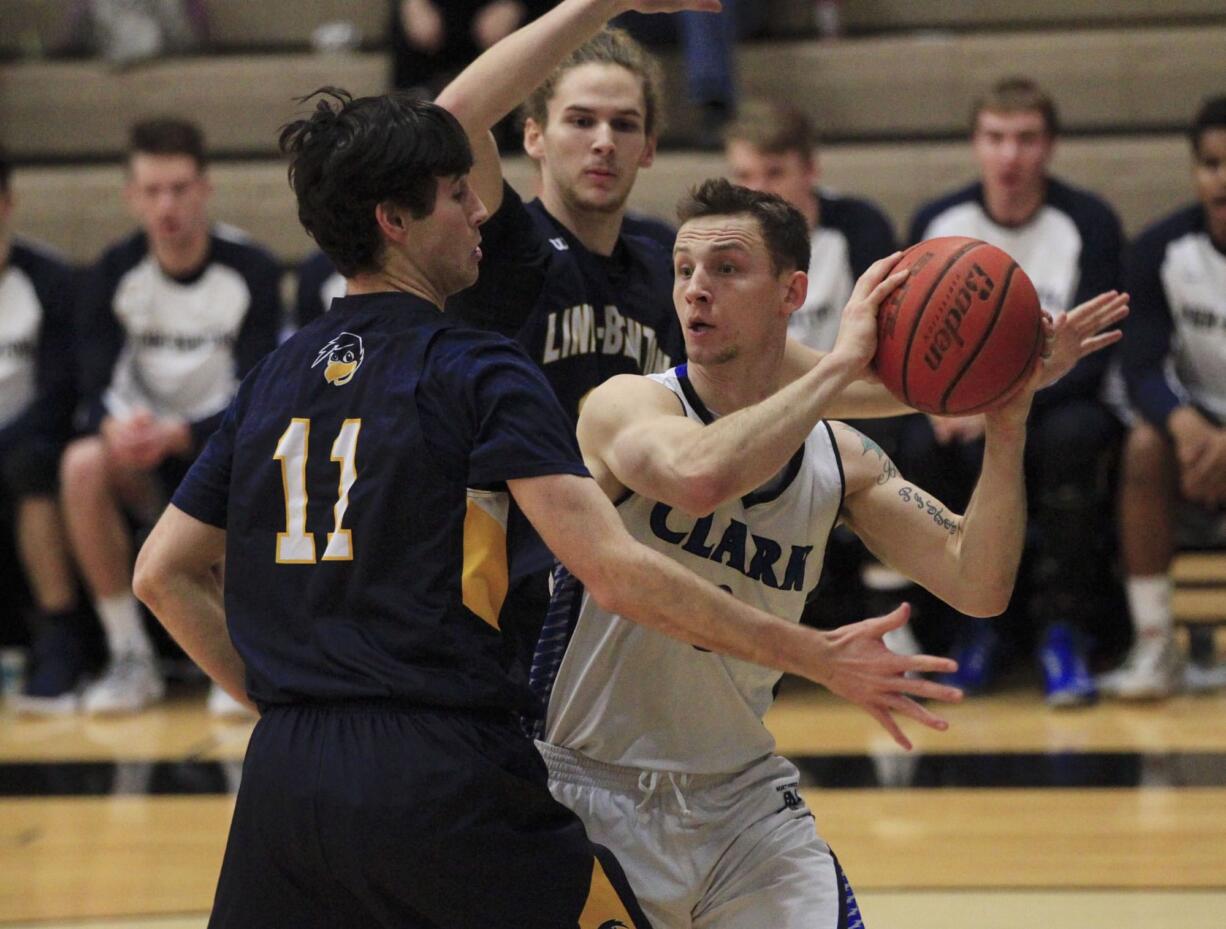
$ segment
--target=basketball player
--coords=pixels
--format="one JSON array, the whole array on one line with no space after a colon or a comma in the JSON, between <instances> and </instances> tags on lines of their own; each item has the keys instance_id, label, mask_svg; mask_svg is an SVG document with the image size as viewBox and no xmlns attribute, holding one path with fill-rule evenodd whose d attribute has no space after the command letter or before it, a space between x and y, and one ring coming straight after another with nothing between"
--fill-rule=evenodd
<instances>
[{"instance_id":1,"label":"basketball player","mask_svg":"<svg viewBox=\"0 0 1226 929\"><path fill-rule=\"evenodd\" d=\"M1127 328L1121 354L1134 406L1139 414L1126 441L1120 501L1120 526L1127 579L1126 592L1136 640L1123 666L1098 681L1104 694L1126 698L1167 697L1178 685L1181 659L1174 641L1169 571L1177 532L1191 542L1220 546L1226 542L1226 302L1226 95L1205 102L1189 131L1193 160L1193 180L1199 203L1182 208L1148 228L1137 239L1126 267L1126 282L1136 301L1136 313ZM1194 665L1188 667L1188 683L1193 686L1221 686L1220 674L1205 675Z\"/></svg>"},{"instance_id":2,"label":"basketball player","mask_svg":"<svg viewBox=\"0 0 1226 929\"><path fill-rule=\"evenodd\" d=\"M448 300L448 310L471 324L515 338L540 366L574 424L587 393L614 375L663 372L680 360L685 347L671 307L672 268L669 251L654 239L625 228L626 204L639 170L652 166L661 117L659 65L622 30L601 30L607 20L624 11L716 10L715 0L669 3L658 0L567 0L482 54L438 95L438 103L452 112L466 129L475 154L473 184L492 214L483 229L483 269L476 286ZM547 575L554 558L512 512L513 587L503 619L526 666L548 601ZM540 198L526 204L502 177L501 162L490 129L523 102L525 150L540 169ZM845 414L903 410L881 390L857 385L838 401L866 404ZM807 368L817 359L791 343L789 360Z\"/></svg>"},{"instance_id":3,"label":"basketball player","mask_svg":"<svg viewBox=\"0 0 1226 929\"><path fill-rule=\"evenodd\" d=\"M346 280L348 294L276 350L246 379L220 428L184 481L139 556L135 589L192 656L230 693L262 710L248 752L210 926L218 927L448 926L647 927L612 858L589 845L579 819L550 797L543 763L514 718L531 696L503 659L497 625L507 574L504 530L508 491L563 562L610 608L701 647L817 679L880 717L897 711L940 729L944 723L904 695L952 698L951 688L904 678L904 672L950 669L948 659L895 657L879 639L903 614L866 621L835 635L799 628L741 603L632 540L582 464L570 424L535 364L511 341L464 326L439 312L446 298L476 280L485 209L467 179L473 158L463 131L446 109L402 96L353 99L335 91L281 134L303 223ZM225 608L216 573L225 558Z\"/></svg>"},{"instance_id":4,"label":"basketball player","mask_svg":"<svg viewBox=\"0 0 1226 929\"><path fill-rule=\"evenodd\" d=\"M789 315L804 304L809 242L804 217L779 198L715 180L704 182L682 206L675 255L674 301L686 340L688 362L660 375L616 377L592 393L580 418L579 439L586 463L634 538L768 612L796 621L821 571L825 538L838 522L848 523L879 557L973 616L997 615L1009 601L1022 547L1026 516L1022 464L1026 419L1034 390L1070 368L1079 356L1117 340L1120 334L1093 335L1121 313L1119 301L1101 300L1047 330L1055 351L1007 406L986 415L987 441L982 474L966 514L961 517L902 476L877 445L850 427L821 419L832 392L860 377L876 348L875 298L898 255L876 262L858 282L833 350L810 372L787 385L780 371ZM549 701L541 746L555 795L581 815L594 839L614 848L656 929L815 929L860 925L852 892L798 792L798 769L773 752L774 742L762 722L780 676L766 668L720 656L624 620L562 567L533 670L533 686ZM910 745L895 723L876 715L901 745Z\"/></svg>"},{"instance_id":5,"label":"basketball player","mask_svg":"<svg viewBox=\"0 0 1226 929\"><path fill-rule=\"evenodd\" d=\"M1102 607L1115 585L1111 562L1109 488L1121 431L1119 420L1103 400L1108 352L1086 357L1070 375L1035 396L1026 463L1035 525L1033 569L1027 572L1033 593L1029 606L1043 629L1038 651L1048 704L1056 707L1081 706L1095 699L1094 680L1088 673L1082 639L1087 631L1104 640L1114 633L1101 619L1114 613ZM1015 77L1000 81L974 105L971 142L981 179L920 208L911 226L911 242L950 234L982 239L1007 251L1032 279L1044 308L1056 315L1119 285L1122 228L1112 208L1093 194L1066 184L1048 173L1059 129L1055 103L1031 80ZM912 475L959 507L970 491L982 452L983 417L911 418L900 440L899 464ZM1007 640L991 629L961 625L965 632L955 650L961 669L955 683L973 693L989 686Z\"/></svg>"}]
</instances>

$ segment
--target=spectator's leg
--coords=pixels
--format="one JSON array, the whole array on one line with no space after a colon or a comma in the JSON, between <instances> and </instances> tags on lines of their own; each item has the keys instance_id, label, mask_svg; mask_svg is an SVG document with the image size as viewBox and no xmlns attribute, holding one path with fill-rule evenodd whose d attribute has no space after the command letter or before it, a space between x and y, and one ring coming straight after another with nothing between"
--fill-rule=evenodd
<instances>
[{"instance_id":1,"label":"spectator's leg","mask_svg":"<svg viewBox=\"0 0 1226 929\"><path fill-rule=\"evenodd\" d=\"M77 685L87 669L89 631L78 609L78 589L56 495L56 467L60 448L54 443L31 438L5 456L2 475L13 504L13 523L17 555L37 609L31 619L31 658L21 694L14 700L19 712L53 714L73 712L77 707Z\"/></svg>"},{"instance_id":2,"label":"spectator's leg","mask_svg":"<svg viewBox=\"0 0 1226 929\"><path fill-rule=\"evenodd\" d=\"M88 712L133 712L162 697L165 684L156 668L152 644L143 624L139 605L131 590L133 547L124 508L145 516L156 515L156 492L150 475L115 467L101 438L93 436L73 441L64 452L61 468L61 496L71 548L91 595L105 633L110 661L104 677L86 691L82 707Z\"/></svg>"},{"instance_id":3,"label":"spectator's leg","mask_svg":"<svg viewBox=\"0 0 1226 929\"><path fill-rule=\"evenodd\" d=\"M1134 633L1134 644L1122 667L1098 679L1104 694L1126 698L1158 698L1170 694L1176 687L1180 662L1174 641L1171 601L1172 584L1169 572L1175 549L1175 512L1179 499L1177 469L1173 446L1161 432L1147 422L1137 421L1126 439L1118 504L1120 541L1126 577L1126 595Z\"/></svg>"},{"instance_id":4,"label":"spectator's leg","mask_svg":"<svg viewBox=\"0 0 1226 929\"><path fill-rule=\"evenodd\" d=\"M1097 401L1082 398L1035 410L1030 421L1027 450L1028 484L1037 535L1033 610L1045 625L1040 653L1048 702L1054 706L1082 705L1096 698L1096 690L1086 662L1087 633L1101 612L1101 594L1112 583L1111 552L1110 492L1121 427L1109 410Z\"/></svg>"},{"instance_id":5,"label":"spectator's leg","mask_svg":"<svg viewBox=\"0 0 1226 929\"><path fill-rule=\"evenodd\" d=\"M688 12L678 14L690 100L700 108L702 120L698 142L703 148L719 148L722 144L720 133L724 124L734 112L736 97L735 64L735 47L737 36L735 9L732 0L725 0L723 11L717 15Z\"/></svg>"}]
</instances>

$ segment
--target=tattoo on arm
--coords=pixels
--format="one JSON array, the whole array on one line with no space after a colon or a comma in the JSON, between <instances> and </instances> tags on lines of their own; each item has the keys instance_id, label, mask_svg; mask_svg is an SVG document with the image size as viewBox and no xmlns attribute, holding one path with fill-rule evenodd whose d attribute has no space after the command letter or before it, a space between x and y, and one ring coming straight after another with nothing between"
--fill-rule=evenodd
<instances>
[{"instance_id":1,"label":"tattoo on arm","mask_svg":"<svg viewBox=\"0 0 1226 929\"><path fill-rule=\"evenodd\" d=\"M874 481L878 486L883 485L898 475L898 469L878 443L863 434L858 433L862 446L862 455L876 454L881 464L881 470Z\"/></svg>"},{"instance_id":2,"label":"tattoo on arm","mask_svg":"<svg viewBox=\"0 0 1226 929\"><path fill-rule=\"evenodd\" d=\"M898 495L906 503L914 506L921 511L927 513L939 527L951 535L957 534L960 530L960 522L946 515L945 508L923 494L919 489L908 484L899 488Z\"/></svg>"}]
</instances>

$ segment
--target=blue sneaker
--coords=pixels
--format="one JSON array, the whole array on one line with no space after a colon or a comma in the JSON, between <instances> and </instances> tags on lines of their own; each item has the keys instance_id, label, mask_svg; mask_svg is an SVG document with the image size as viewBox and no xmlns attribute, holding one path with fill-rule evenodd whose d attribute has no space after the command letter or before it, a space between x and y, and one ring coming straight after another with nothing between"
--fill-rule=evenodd
<instances>
[{"instance_id":1,"label":"blue sneaker","mask_svg":"<svg viewBox=\"0 0 1226 929\"><path fill-rule=\"evenodd\" d=\"M960 688L969 695L983 692L990 686L995 676L1000 644L998 635L990 623L975 620L964 635L960 636L956 643L951 657L958 662L958 670L954 673L941 676L941 683Z\"/></svg>"},{"instance_id":2,"label":"blue sneaker","mask_svg":"<svg viewBox=\"0 0 1226 929\"><path fill-rule=\"evenodd\" d=\"M1044 680L1045 698L1048 705L1054 707L1069 707L1084 706L1094 702L1098 695L1094 681L1088 670L1084 655L1077 635L1068 625L1053 622L1046 631L1039 651L1039 658Z\"/></svg>"}]
</instances>

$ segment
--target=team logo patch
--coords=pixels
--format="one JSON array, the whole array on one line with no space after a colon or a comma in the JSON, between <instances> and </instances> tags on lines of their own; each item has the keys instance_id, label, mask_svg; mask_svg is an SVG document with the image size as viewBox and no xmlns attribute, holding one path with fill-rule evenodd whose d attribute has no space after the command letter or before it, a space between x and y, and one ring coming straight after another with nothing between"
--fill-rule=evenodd
<instances>
[{"instance_id":1,"label":"team logo patch","mask_svg":"<svg viewBox=\"0 0 1226 929\"><path fill-rule=\"evenodd\" d=\"M364 359L364 351L363 342L360 336L346 331L342 332L330 341L322 348L310 367L314 368L325 362L324 377L326 381L334 386L343 386L351 380Z\"/></svg>"}]
</instances>

